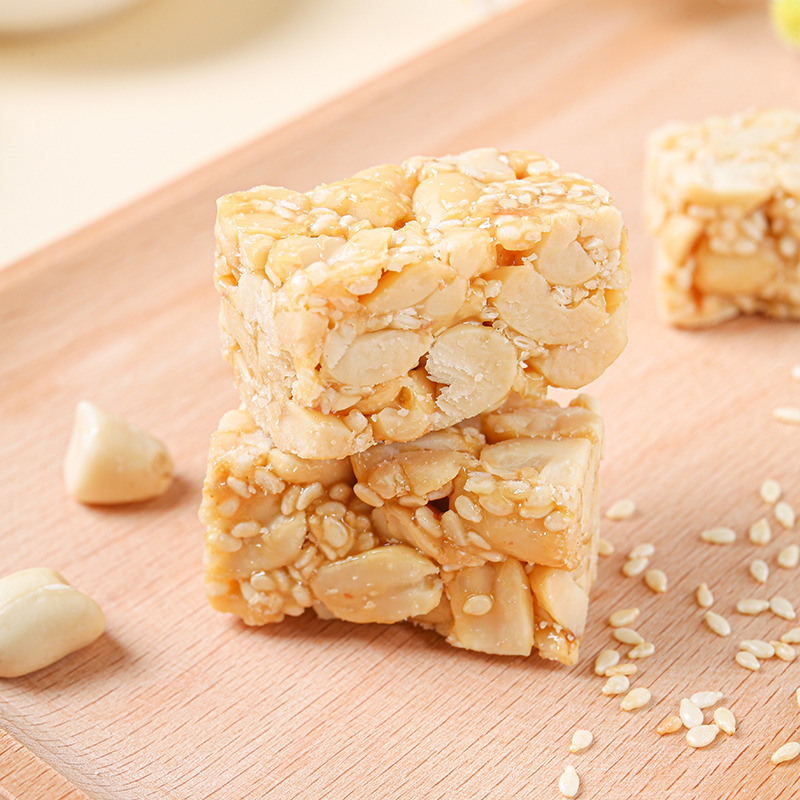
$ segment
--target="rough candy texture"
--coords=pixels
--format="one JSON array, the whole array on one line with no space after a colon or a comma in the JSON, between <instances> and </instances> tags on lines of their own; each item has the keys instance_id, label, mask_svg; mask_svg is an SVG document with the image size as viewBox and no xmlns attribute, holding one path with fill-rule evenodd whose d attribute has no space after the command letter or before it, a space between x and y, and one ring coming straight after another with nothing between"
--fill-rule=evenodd
<instances>
[{"instance_id":1,"label":"rough candy texture","mask_svg":"<svg viewBox=\"0 0 800 800\"><path fill-rule=\"evenodd\" d=\"M307 458L342 458L384 441L409 441L500 406L512 392L528 398L544 397L548 386L577 389L595 378L620 354L626 342L627 285L626 235L620 215L604 189L577 175L562 172L555 163L535 153L484 149L444 158L413 158L401 165L380 166L306 193L264 186L222 197L218 204L215 283L221 296L220 320L224 354L233 367L240 395L253 417L282 450Z\"/></svg>"},{"instance_id":2,"label":"rough candy texture","mask_svg":"<svg viewBox=\"0 0 800 800\"><path fill-rule=\"evenodd\" d=\"M759 313L774 317L800 319L800 112L774 110L749 112L730 117L714 117L697 124L672 124L654 132L648 144L646 178L646 209L648 226L657 240L656 275L660 304L666 318L676 325L688 327L708 326L744 313Z\"/></svg>"},{"instance_id":3,"label":"rough candy texture","mask_svg":"<svg viewBox=\"0 0 800 800\"><path fill-rule=\"evenodd\" d=\"M213 608L238 615L249 625L259 625L302 614L310 606L321 616L360 622L390 623L407 620L437 631L455 646L489 653L527 655L535 648L541 656L570 664L576 661L587 612L589 591L595 576L598 528L597 475L603 440L603 422L587 396L580 395L566 409L549 400L524 401L512 396L502 409L410 442L379 445L358 455L338 460L307 461L277 448L244 408L226 413L212 438L200 517L205 527L205 576L207 593Z\"/></svg>"}]
</instances>

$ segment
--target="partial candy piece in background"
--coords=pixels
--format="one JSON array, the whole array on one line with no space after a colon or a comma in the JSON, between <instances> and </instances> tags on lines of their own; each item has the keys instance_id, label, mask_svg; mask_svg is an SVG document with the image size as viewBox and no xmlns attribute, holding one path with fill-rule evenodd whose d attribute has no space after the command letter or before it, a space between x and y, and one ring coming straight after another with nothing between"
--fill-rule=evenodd
<instances>
[{"instance_id":1,"label":"partial candy piece in background","mask_svg":"<svg viewBox=\"0 0 800 800\"><path fill-rule=\"evenodd\" d=\"M648 142L646 162L645 208L648 226L656 240L656 275L659 303L667 321L686 327L710 326L743 313L759 313L778 318L800 319L800 111L776 109L713 117L694 123L672 123L654 131Z\"/></svg>"}]
</instances>

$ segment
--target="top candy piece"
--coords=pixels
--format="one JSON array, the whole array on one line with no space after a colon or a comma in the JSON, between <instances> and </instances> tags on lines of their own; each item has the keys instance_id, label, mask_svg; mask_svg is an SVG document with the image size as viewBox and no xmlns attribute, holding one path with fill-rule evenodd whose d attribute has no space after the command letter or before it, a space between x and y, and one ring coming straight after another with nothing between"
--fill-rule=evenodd
<instances>
[{"instance_id":1,"label":"top candy piece","mask_svg":"<svg viewBox=\"0 0 800 800\"><path fill-rule=\"evenodd\" d=\"M626 346L627 285L626 234L620 214L604 189L533 152L501 152L488 148L442 158L415 157L400 165L382 165L305 193L265 186L224 196L218 203L215 283L221 295L220 323L225 357L231 363L242 399L258 425L283 449L306 459L343 458L384 441L407 441L499 407L513 391L527 398L545 397L548 386L577 389L599 376Z\"/></svg>"}]
</instances>

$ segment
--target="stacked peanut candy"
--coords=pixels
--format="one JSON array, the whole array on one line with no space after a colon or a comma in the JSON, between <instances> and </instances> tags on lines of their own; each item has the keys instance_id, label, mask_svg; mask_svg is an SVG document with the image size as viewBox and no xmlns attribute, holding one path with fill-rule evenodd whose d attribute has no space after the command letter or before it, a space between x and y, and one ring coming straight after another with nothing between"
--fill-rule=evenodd
<instances>
[{"instance_id":1,"label":"stacked peanut candy","mask_svg":"<svg viewBox=\"0 0 800 800\"><path fill-rule=\"evenodd\" d=\"M267 186L229 195L219 200L215 281L221 297L220 323L225 357L231 363L243 406L225 414L211 442L201 515L205 528L205 579L211 605L256 626L313 610L321 617L368 623L411 622L436 631L456 646L489 653L527 655L535 648L545 658L574 664L585 623L598 543L598 468L603 445L603 422L590 397L578 394L565 408L547 397L548 387L579 389L602 373L626 344L626 236L620 214L602 188L537 154L484 149L444 158L417 158L372 169L305 193Z\"/></svg>"}]
</instances>

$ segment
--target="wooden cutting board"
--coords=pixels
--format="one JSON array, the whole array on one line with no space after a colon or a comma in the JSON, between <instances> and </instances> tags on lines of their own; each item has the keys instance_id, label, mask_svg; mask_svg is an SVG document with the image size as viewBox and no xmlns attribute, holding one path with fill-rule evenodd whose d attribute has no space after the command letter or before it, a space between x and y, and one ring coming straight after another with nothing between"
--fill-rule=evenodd
<instances>
[{"instance_id":1,"label":"wooden cutting board","mask_svg":"<svg viewBox=\"0 0 800 800\"><path fill-rule=\"evenodd\" d=\"M700 333L672 331L655 315L650 244L642 226L642 147L647 131L669 119L800 102L800 61L770 33L763 4L684 0L536 0L221 160L0 274L0 474L2 573L46 563L96 599L107 613L108 632L89 648L29 677L0 681L0 795L18 800L87 797L103 800L291 798L557 798L557 780L567 762L577 766L584 798L791 798L800 779L800 761L773 767L769 755L784 741L800 738L800 710L792 695L800 683L800 663L771 660L751 674L732 661L740 638L774 638L791 626L770 614L744 618L732 608L739 597L784 595L800 606L800 570L777 569L774 555L800 533L779 528L757 494L764 477L779 479L787 500L800 510L800 431L772 420L773 407L800 404L800 385L789 372L800 359L800 326L749 318ZM603 470L604 506L621 497L635 498L639 510L628 522L603 522L603 535L617 545L616 555L602 561L581 662L572 670L534 658L502 658L462 652L411 626L357 626L307 617L253 630L208 609L203 590L198 505L208 439L222 413L238 402L229 371L219 356L212 272L214 199L224 192L266 182L304 189L373 164L488 145L538 149L609 187L629 223L632 272L630 346L592 388L605 410L608 444ZM60 470L75 403L84 397L143 426L169 443L181 476L168 496L138 507L85 509L64 495ZM640 632L657 647L632 681L653 691L650 707L625 714L592 671L593 657L611 642L608 614L624 605L641 607ZM697 689L720 689L739 720L738 732L701 751L688 748L682 735L656 736L657 723ZM652 565L666 570L670 589L661 597L619 571L628 548L639 541L656 544ZM692 597L699 582L707 581L734 631L724 640L709 632ZM739 533L735 545L719 548L698 541L701 529L728 524ZM766 513L776 534L771 545L757 549L747 541L746 528ZM574 728L591 729L596 743L581 755L568 754ZM746 565L758 555L773 567L765 588L752 582Z\"/></svg>"}]
</instances>

